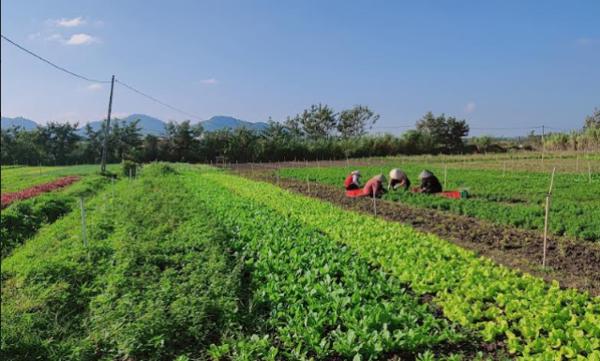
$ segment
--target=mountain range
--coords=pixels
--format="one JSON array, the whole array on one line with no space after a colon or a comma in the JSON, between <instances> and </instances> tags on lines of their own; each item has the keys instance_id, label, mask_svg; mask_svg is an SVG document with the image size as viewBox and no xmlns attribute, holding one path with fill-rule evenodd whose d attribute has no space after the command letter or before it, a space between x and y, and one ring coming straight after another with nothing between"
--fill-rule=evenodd
<instances>
[{"instance_id":1,"label":"mountain range","mask_svg":"<svg viewBox=\"0 0 600 361\"><path fill-rule=\"evenodd\" d=\"M218 115L220 116L214 116L207 120L199 122L203 127L205 131L209 132L226 129L235 129L243 127L254 130L260 131L267 127L267 123L261 122L249 122L232 117ZM158 135L163 134L166 122L157 118L143 114L133 114L121 119L130 122L140 119L138 125L141 129L142 134L149 134ZM34 130L39 124L34 121L21 117L10 118L6 117L1 117L1 128L9 128L13 126L20 126L27 130ZM89 124L94 130L99 130L103 121L91 121ZM77 131L83 135L85 124Z\"/></svg>"}]
</instances>

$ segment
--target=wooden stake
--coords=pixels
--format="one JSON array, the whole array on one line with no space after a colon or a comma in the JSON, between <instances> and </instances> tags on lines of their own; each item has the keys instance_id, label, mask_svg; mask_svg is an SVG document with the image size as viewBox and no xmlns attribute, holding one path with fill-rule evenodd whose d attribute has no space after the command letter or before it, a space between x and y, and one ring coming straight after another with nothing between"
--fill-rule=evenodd
<instances>
[{"instance_id":1,"label":"wooden stake","mask_svg":"<svg viewBox=\"0 0 600 361\"><path fill-rule=\"evenodd\" d=\"M592 177L591 164L588 160L588 174L589 182L591 185L592 181Z\"/></svg>"},{"instance_id":2,"label":"wooden stake","mask_svg":"<svg viewBox=\"0 0 600 361\"><path fill-rule=\"evenodd\" d=\"M506 161L504 161L503 164L503 177L505 176L506 170Z\"/></svg>"},{"instance_id":3,"label":"wooden stake","mask_svg":"<svg viewBox=\"0 0 600 361\"><path fill-rule=\"evenodd\" d=\"M307 189L309 195L311 193L310 186L310 181L308 175L306 178L307 184Z\"/></svg>"},{"instance_id":4,"label":"wooden stake","mask_svg":"<svg viewBox=\"0 0 600 361\"><path fill-rule=\"evenodd\" d=\"M373 199L373 208L375 218L377 215L377 211L376 198L376 194L377 193L373 192L372 201Z\"/></svg>"},{"instance_id":5,"label":"wooden stake","mask_svg":"<svg viewBox=\"0 0 600 361\"><path fill-rule=\"evenodd\" d=\"M86 223L86 214L84 204L84 200L82 196L78 199L80 200L81 220L81 225L82 239L84 247L88 246L87 236Z\"/></svg>"},{"instance_id":6,"label":"wooden stake","mask_svg":"<svg viewBox=\"0 0 600 361\"><path fill-rule=\"evenodd\" d=\"M576 167L576 172L579 172L579 154L577 154Z\"/></svg>"},{"instance_id":7,"label":"wooden stake","mask_svg":"<svg viewBox=\"0 0 600 361\"><path fill-rule=\"evenodd\" d=\"M550 185L548 193L546 197L545 208L544 227L543 250L543 255L542 266L545 267L546 265L547 242L548 225L549 211L552 192L554 178L556 167L554 167L552 172Z\"/></svg>"},{"instance_id":8,"label":"wooden stake","mask_svg":"<svg viewBox=\"0 0 600 361\"><path fill-rule=\"evenodd\" d=\"M444 188L446 191L447 187L447 166L445 163L444 168Z\"/></svg>"}]
</instances>

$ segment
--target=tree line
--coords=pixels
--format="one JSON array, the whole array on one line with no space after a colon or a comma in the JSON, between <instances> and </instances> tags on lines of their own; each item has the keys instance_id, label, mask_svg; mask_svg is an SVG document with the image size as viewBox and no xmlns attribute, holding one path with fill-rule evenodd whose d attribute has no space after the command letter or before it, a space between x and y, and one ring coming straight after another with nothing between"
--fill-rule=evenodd
<instances>
[{"instance_id":1,"label":"tree line","mask_svg":"<svg viewBox=\"0 0 600 361\"><path fill-rule=\"evenodd\" d=\"M178 162L255 162L297 160L334 159L402 154L449 154L506 150L493 143L493 139L489 137L472 138L467 142L465 138L469 132L469 126L466 121L442 114L437 116L429 112L416 122L415 128L397 136L389 134L375 135L367 133L379 119L378 115L365 105L337 112L327 105L317 104L279 123L269 119L267 127L260 131L245 128L229 129L207 132L198 124L193 124L189 121L167 123L162 135L142 134L138 121L128 122L117 119L112 123L108 133L108 162L113 163L125 160L137 162L165 161ZM105 134L104 123L101 129L95 130L88 125L79 133L77 124L52 122L29 131L16 127L1 130L1 164L55 165L99 163ZM593 116L586 119L584 134L592 134L597 138L590 140L585 137L587 144L595 142L597 148L600 116L597 110ZM547 137L546 142L555 138Z\"/></svg>"}]
</instances>

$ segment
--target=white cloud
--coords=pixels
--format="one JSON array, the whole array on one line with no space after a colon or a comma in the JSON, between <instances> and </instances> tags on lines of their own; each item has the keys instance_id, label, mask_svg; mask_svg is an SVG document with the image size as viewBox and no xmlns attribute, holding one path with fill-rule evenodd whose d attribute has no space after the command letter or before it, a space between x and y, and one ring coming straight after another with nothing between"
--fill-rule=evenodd
<instances>
[{"instance_id":1,"label":"white cloud","mask_svg":"<svg viewBox=\"0 0 600 361\"><path fill-rule=\"evenodd\" d=\"M79 34L74 34L67 40L66 40L65 44L70 45L85 45L97 42L99 40L98 39L88 34L82 33L77 33Z\"/></svg>"},{"instance_id":2,"label":"white cloud","mask_svg":"<svg viewBox=\"0 0 600 361\"><path fill-rule=\"evenodd\" d=\"M55 25L61 27L75 27L80 26L85 24L87 22L81 17L77 17L75 18L70 19L64 18L62 18L58 20L50 21Z\"/></svg>"},{"instance_id":3,"label":"white cloud","mask_svg":"<svg viewBox=\"0 0 600 361\"><path fill-rule=\"evenodd\" d=\"M93 91L101 90L104 87L101 84L97 83L93 83L87 86L87 88L88 90Z\"/></svg>"},{"instance_id":4,"label":"white cloud","mask_svg":"<svg viewBox=\"0 0 600 361\"><path fill-rule=\"evenodd\" d=\"M467 103L464 110L465 110L465 113L469 114L474 112L476 108L476 103L472 101L471 101Z\"/></svg>"},{"instance_id":5,"label":"white cloud","mask_svg":"<svg viewBox=\"0 0 600 361\"><path fill-rule=\"evenodd\" d=\"M218 81L214 78L208 78L210 79L205 79L201 80L201 83L207 85L214 85L218 84Z\"/></svg>"},{"instance_id":6,"label":"white cloud","mask_svg":"<svg viewBox=\"0 0 600 361\"><path fill-rule=\"evenodd\" d=\"M30 40L34 40L38 38L42 35L41 32L38 32L30 34L28 36L29 41Z\"/></svg>"}]
</instances>

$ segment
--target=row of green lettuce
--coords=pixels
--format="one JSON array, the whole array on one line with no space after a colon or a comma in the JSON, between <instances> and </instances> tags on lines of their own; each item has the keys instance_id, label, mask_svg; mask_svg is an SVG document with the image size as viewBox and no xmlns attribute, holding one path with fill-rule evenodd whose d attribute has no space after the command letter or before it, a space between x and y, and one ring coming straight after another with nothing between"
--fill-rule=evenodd
<instances>
[{"instance_id":1,"label":"row of green lettuce","mask_svg":"<svg viewBox=\"0 0 600 361\"><path fill-rule=\"evenodd\" d=\"M436 354L451 359L460 359L463 352L459 347L475 348L477 338L454 323L439 317L396 277L369 263L350 247L342 246L334 239L291 218L279 216L278 212L225 191L212 171L191 171L182 166L179 171L169 165L157 164L148 167L139 179L120 181L86 200L88 246L83 244L81 234L81 214L75 211L45 227L2 261L1 359L17 360L189 360L210 357L214 359L317 359L332 358L376 359L394 355L429 360ZM475 351L466 357L479 357Z\"/></svg>"},{"instance_id":2,"label":"row of green lettuce","mask_svg":"<svg viewBox=\"0 0 600 361\"><path fill-rule=\"evenodd\" d=\"M365 179L379 173L388 174L390 167L397 167L405 171L416 187L419 183L418 176L421 170L427 168L433 171L442 183L446 182L447 190L467 189L470 195L469 199L454 200L401 191L387 193L383 198L419 207L437 209L478 218L500 224L514 226L526 229L543 230L545 198L550 186L550 174L529 172L507 172L491 170L472 170L448 168L447 170L439 166L431 167L426 164L413 163L395 164L391 163L386 167L380 165L359 168ZM551 233L591 241L600 241L600 176L594 173L590 184L588 177L570 173L560 173L555 175L551 207L549 217L549 229ZM312 181L342 187L344 178L351 169L344 167L331 167L327 168L310 168L280 169L280 176L304 181L308 178Z\"/></svg>"},{"instance_id":3,"label":"row of green lettuce","mask_svg":"<svg viewBox=\"0 0 600 361\"><path fill-rule=\"evenodd\" d=\"M600 360L600 299L572 289L560 289L557 283L549 285L540 279L508 269L432 235L419 233L407 226L382 220L371 216L348 212L328 203L303 197L278 188L269 184L256 182L229 175L210 173L203 175L208 180L222 184L226 191L278 211L280 215L299 221L344 244L408 284L418 294L434 294L434 302L441 307L445 316L478 333L487 341L505 341L510 353L528 359L550 359L571 358Z\"/></svg>"},{"instance_id":4,"label":"row of green lettuce","mask_svg":"<svg viewBox=\"0 0 600 361\"><path fill-rule=\"evenodd\" d=\"M252 315L251 328L243 333L252 336L227 338L219 345L211 348L211 356L220 359L316 359L378 359L396 357L412 359L432 359L433 355L454 359L482 357L472 350L479 346L480 339L458 328L447 320L435 317L430 306L422 303L398 278L372 265L351 248L340 244L313 227L306 227L302 222L283 216L276 211L245 197L241 197L220 184L231 179L224 176L193 172L186 174L187 187L196 191L197 197L227 230L232 230L232 246L242 256L249 279L249 291L242 303L247 313Z\"/></svg>"}]
</instances>

